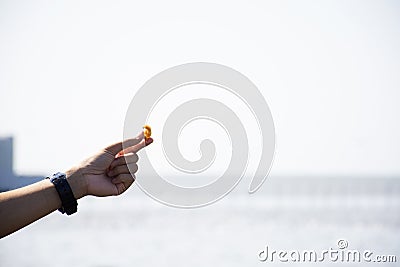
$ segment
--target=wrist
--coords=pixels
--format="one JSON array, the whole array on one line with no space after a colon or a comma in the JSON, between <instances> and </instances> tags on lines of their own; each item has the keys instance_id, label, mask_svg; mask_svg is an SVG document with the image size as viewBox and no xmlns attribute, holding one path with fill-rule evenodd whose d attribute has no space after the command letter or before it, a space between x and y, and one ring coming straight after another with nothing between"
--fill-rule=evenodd
<instances>
[{"instance_id":1,"label":"wrist","mask_svg":"<svg viewBox=\"0 0 400 267\"><path fill-rule=\"evenodd\" d=\"M87 195L87 183L84 177L79 168L73 168L67 171L66 172L66 178L69 184L76 199L79 199Z\"/></svg>"}]
</instances>

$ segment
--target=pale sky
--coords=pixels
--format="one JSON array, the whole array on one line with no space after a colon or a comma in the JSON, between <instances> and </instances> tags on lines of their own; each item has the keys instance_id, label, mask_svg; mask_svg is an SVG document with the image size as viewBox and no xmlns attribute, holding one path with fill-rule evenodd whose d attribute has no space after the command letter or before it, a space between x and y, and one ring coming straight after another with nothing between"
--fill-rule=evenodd
<instances>
[{"instance_id":1,"label":"pale sky","mask_svg":"<svg viewBox=\"0 0 400 267\"><path fill-rule=\"evenodd\" d=\"M185 63L198 61L219 63L240 71L256 84L268 103L274 117L277 140L275 160L270 174L325 175L400 175L400 119L400 4L396 1L255 1L214 1L0 1L0 137L13 135L15 139L15 170L21 174L39 173L44 174L65 170L109 143L122 139L125 113L132 98L145 81L164 69Z\"/></svg>"}]
</instances>

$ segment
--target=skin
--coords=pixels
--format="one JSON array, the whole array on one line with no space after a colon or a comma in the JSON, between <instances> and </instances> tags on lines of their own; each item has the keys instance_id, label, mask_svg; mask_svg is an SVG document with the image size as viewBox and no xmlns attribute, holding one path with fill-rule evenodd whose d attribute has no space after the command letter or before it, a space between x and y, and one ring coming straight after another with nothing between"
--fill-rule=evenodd
<instances>
[{"instance_id":1,"label":"skin","mask_svg":"<svg viewBox=\"0 0 400 267\"><path fill-rule=\"evenodd\" d=\"M135 179L134 173L139 169L137 165L138 159L137 152L144 147L152 143L153 139L149 138L144 139L142 131L136 138L113 144L101 150L91 157L65 172L69 183L75 197L77 199L90 195L101 197L119 195L126 191L133 183ZM2 193L0 193L0 238L4 237L51 213L61 207L61 200L54 186L48 178L28 186ZM122 147L128 147L125 151Z\"/></svg>"}]
</instances>

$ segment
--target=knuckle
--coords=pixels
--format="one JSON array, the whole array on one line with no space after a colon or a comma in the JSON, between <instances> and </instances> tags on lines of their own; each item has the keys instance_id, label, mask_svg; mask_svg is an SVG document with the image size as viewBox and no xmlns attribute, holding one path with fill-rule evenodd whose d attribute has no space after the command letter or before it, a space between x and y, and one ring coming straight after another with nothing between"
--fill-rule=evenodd
<instances>
[{"instance_id":1,"label":"knuckle","mask_svg":"<svg viewBox=\"0 0 400 267\"><path fill-rule=\"evenodd\" d=\"M136 163L132 163L129 165L129 169L133 172L136 172L138 169L138 165Z\"/></svg>"}]
</instances>

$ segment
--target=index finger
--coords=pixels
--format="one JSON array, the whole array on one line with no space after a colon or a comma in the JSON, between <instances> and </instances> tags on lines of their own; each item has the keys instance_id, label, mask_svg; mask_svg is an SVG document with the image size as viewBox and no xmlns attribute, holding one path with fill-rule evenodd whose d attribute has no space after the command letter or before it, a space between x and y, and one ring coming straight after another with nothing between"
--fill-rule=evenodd
<instances>
[{"instance_id":1,"label":"index finger","mask_svg":"<svg viewBox=\"0 0 400 267\"><path fill-rule=\"evenodd\" d=\"M144 135L143 132L140 132L135 138L124 140L123 142L119 142L111 145L105 148L105 150L113 155L115 155L120 152L126 147L131 147L136 145L140 143L144 139Z\"/></svg>"},{"instance_id":2,"label":"index finger","mask_svg":"<svg viewBox=\"0 0 400 267\"><path fill-rule=\"evenodd\" d=\"M118 153L118 157L119 156L130 153L136 153L142 149L143 148L149 145L153 142L153 139L151 138L144 138L141 142L133 146L126 148L120 152Z\"/></svg>"}]
</instances>

